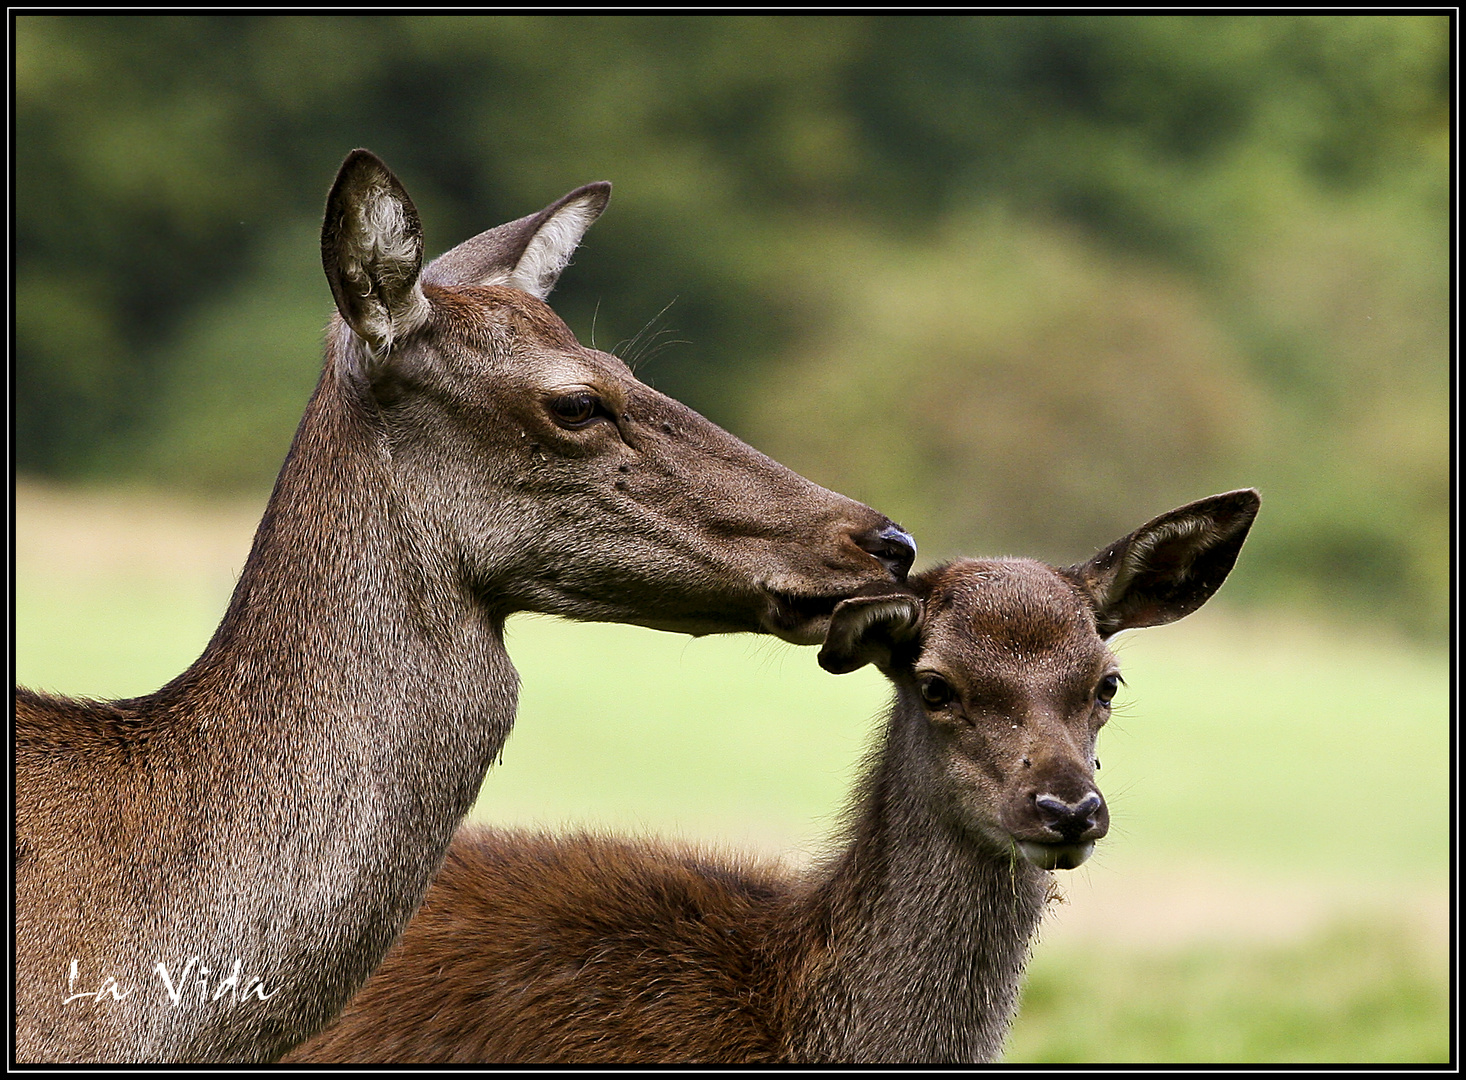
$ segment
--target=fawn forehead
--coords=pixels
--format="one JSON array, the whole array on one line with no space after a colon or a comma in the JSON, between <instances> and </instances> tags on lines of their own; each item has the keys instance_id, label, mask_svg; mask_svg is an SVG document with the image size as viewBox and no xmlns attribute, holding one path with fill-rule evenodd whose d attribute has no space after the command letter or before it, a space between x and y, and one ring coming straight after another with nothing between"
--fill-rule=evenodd
<instances>
[{"instance_id":1,"label":"fawn forehead","mask_svg":"<svg viewBox=\"0 0 1466 1080\"><path fill-rule=\"evenodd\" d=\"M1077 671L1087 671L1110 656L1096 630L1093 611L1073 582L1049 565L1026 559L959 560L925 573L915 584L924 597L925 617L920 662L935 663L950 671L1020 676L1026 681L1033 678L1063 678Z\"/></svg>"}]
</instances>

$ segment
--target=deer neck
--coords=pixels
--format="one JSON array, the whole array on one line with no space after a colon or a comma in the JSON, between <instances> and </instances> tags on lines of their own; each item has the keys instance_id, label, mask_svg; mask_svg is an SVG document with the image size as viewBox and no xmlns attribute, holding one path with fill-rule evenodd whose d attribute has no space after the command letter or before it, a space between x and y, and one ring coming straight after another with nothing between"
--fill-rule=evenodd
<instances>
[{"instance_id":1,"label":"deer neck","mask_svg":"<svg viewBox=\"0 0 1466 1080\"><path fill-rule=\"evenodd\" d=\"M807 985L797 992L806 1018L795 1027L808 1033L809 1043L801 1051L810 1060L933 1062L989 1061L998 1057L1016 1005L1022 976L1048 891L1048 875L1017 858L976 841L932 801L924 716L913 694L900 689L883 748L860 787L850 820L853 839L812 895L812 911L824 944Z\"/></svg>"},{"instance_id":2,"label":"deer neck","mask_svg":"<svg viewBox=\"0 0 1466 1080\"><path fill-rule=\"evenodd\" d=\"M205 653L189 670L150 698L128 703L159 730L144 766L170 783L151 782L156 817L177 820L204 855L159 868L164 892L189 912L144 952L182 964L193 954L219 972L241 959L244 971L283 988L271 1002L238 1013L250 1018L240 1046L256 1047L260 1028L278 1033L282 1051L325 1023L356 989L413 913L513 722L518 680L503 645L503 619L465 591L429 554L436 549L414 524L385 439L327 376L312 400L268 506L227 613ZM186 1008L155 1050L167 1056L188 1056ZM216 1029L205 1044L220 1047Z\"/></svg>"},{"instance_id":3,"label":"deer neck","mask_svg":"<svg viewBox=\"0 0 1466 1080\"><path fill-rule=\"evenodd\" d=\"M273 493L226 615L199 662L154 697L192 713L193 728L231 737L219 740L218 752L244 759L256 756L262 743L274 745L282 757L306 762L323 753L330 762L359 761L378 771L397 754L426 762L438 788L457 778L442 769L451 760L476 789L483 769L500 747L513 714L518 683L503 644L503 620L482 597L470 596L410 509L409 480L396 474L386 438L327 378L314 395Z\"/></svg>"}]
</instances>

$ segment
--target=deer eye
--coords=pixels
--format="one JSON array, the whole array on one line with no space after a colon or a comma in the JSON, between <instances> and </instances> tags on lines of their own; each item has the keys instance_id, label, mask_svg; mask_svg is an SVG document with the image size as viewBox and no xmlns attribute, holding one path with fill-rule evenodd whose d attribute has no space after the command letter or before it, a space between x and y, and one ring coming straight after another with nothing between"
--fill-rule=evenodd
<instances>
[{"instance_id":1,"label":"deer eye","mask_svg":"<svg viewBox=\"0 0 1466 1080\"><path fill-rule=\"evenodd\" d=\"M574 429L584 427L597 417L606 415L605 407L596 395L588 393L576 393L551 399L548 406L557 424L565 428Z\"/></svg>"},{"instance_id":2,"label":"deer eye","mask_svg":"<svg viewBox=\"0 0 1466 1080\"><path fill-rule=\"evenodd\" d=\"M1108 707L1117 693L1122 680L1117 674L1108 674L1101 679L1095 693L1096 699L1101 706Z\"/></svg>"},{"instance_id":3,"label":"deer eye","mask_svg":"<svg viewBox=\"0 0 1466 1080\"><path fill-rule=\"evenodd\" d=\"M930 708L939 708L951 702L955 696L951 686L946 680L937 675L931 674L918 678L918 689L924 703Z\"/></svg>"}]
</instances>

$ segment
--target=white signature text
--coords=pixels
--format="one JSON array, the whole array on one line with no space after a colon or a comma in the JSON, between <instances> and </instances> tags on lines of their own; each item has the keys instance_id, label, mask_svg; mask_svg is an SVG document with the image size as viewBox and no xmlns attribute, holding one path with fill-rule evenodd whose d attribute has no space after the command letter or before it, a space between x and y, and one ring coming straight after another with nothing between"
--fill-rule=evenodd
<instances>
[{"instance_id":1,"label":"white signature text","mask_svg":"<svg viewBox=\"0 0 1466 1080\"><path fill-rule=\"evenodd\" d=\"M244 977L241 961L236 959L227 976L221 978L197 956L190 956L182 966L171 967L163 961L156 962L153 972L163 993L161 1000L177 1008L186 1001L214 1003L225 1001L238 1004L256 1000L263 1002L278 993L279 988L269 990L259 976ZM123 986L114 976L107 976L98 983L83 979L78 959L71 959L67 984L68 993L61 1003L66 1004L81 1001L124 1001L137 990L137 986Z\"/></svg>"}]
</instances>

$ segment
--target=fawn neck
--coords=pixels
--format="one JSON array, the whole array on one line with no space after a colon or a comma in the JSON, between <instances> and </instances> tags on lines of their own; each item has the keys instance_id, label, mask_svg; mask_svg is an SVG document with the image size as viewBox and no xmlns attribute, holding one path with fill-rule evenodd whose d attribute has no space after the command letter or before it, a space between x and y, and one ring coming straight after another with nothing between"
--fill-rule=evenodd
<instances>
[{"instance_id":1,"label":"fawn neck","mask_svg":"<svg viewBox=\"0 0 1466 1080\"><path fill-rule=\"evenodd\" d=\"M805 985L796 989L796 1007L806 1015L794 1028L805 1032L805 1045L793 1048L798 1059L857 1061L985 1061L997 1058L1016 1004L1021 977L1048 890L1047 874L970 836L945 814L931 796L935 771L925 733L927 721L910 687L899 687L883 745L858 789L851 820L852 840L812 896L810 916L825 937L826 953L811 965Z\"/></svg>"}]
</instances>

